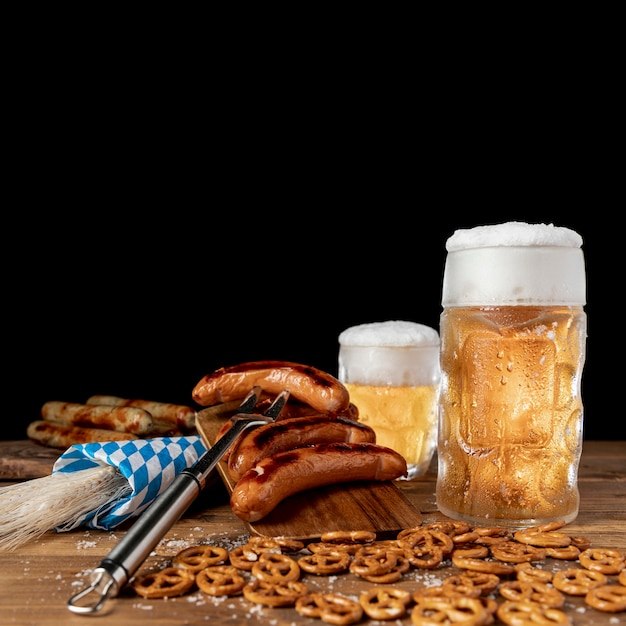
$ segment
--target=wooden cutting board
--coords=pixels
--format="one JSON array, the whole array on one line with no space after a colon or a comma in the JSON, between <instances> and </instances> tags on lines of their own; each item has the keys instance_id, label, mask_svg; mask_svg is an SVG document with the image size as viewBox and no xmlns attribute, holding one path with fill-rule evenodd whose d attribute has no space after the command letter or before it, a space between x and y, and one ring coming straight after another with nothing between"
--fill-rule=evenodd
<instances>
[{"instance_id":1,"label":"wooden cutting board","mask_svg":"<svg viewBox=\"0 0 626 626\"><path fill-rule=\"evenodd\" d=\"M316 540L325 531L356 530L374 531L379 538L395 537L401 529L418 526L422 523L422 516L394 482L367 481L363 482L344 482L299 493L285 499L265 518L247 525L251 533L269 537L278 536L302 540ZM224 423L235 411L240 403L234 402L201 411L197 414L196 427L206 446L210 448L215 441L219 430ZM234 484L228 473L226 461L221 461L216 467L229 493L233 492Z\"/></svg>"}]
</instances>

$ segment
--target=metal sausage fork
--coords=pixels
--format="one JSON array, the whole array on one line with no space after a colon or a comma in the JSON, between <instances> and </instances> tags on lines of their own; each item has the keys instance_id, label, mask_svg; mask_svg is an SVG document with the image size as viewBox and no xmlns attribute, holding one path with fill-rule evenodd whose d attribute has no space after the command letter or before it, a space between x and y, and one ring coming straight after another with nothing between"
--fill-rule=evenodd
<instances>
[{"instance_id":1,"label":"metal sausage fork","mask_svg":"<svg viewBox=\"0 0 626 626\"><path fill-rule=\"evenodd\" d=\"M91 614L101 612L107 599L115 597L149 555L152 550L197 497L206 484L206 479L239 436L247 429L274 421L278 417L290 394L285 390L280 393L268 409L261 414L255 413L255 408L262 390L257 386L252 389L243 401L232 420L232 425L220 439L205 453L198 460L193 467L181 471L167 489L157 497L116 546L91 574L91 584L70 598L67 604L69 611L81 614Z\"/></svg>"}]
</instances>

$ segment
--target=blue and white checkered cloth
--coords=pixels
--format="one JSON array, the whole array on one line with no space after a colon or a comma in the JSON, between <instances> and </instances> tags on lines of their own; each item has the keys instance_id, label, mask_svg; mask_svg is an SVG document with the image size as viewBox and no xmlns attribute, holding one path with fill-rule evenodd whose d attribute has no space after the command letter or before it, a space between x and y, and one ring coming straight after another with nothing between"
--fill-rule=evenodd
<instances>
[{"instance_id":1,"label":"blue and white checkered cloth","mask_svg":"<svg viewBox=\"0 0 626 626\"><path fill-rule=\"evenodd\" d=\"M63 473L74 472L105 465L114 465L127 480L132 490L130 495L105 505L97 510L85 514L78 525L83 525L102 530L110 530L130 518L141 514L171 483L182 470L193 466L206 449L199 436L186 436L79 444L73 445L57 459L53 467L53 473Z\"/></svg>"}]
</instances>

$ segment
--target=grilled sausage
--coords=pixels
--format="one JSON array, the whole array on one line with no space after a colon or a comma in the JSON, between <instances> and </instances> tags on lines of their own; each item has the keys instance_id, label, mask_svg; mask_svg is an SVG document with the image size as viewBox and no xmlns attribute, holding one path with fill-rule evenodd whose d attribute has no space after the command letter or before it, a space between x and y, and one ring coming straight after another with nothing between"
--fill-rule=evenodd
<instances>
[{"instance_id":1,"label":"grilled sausage","mask_svg":"<svg viewBox=\"0 0 626 626\"><path fill-rule=\"evenodd\" d=\"M267 515L282 501L289 496L302 491L336 483L356 481L381 481L392 480L408 474L405 458L389 448L372 443L331 443L315 445L275 454L264 458L253 468L247 471L236 484L230 499L231 509L240 519L250 522L258 521Z\"/></svg>"},{"instance_id":2,"label":"grilled sausage","mask_svg":"<svg viewBox=\"0 0 626 626\"><path fill-rule=\"evenodd\" d=\"M131 433L139 435L146 435L153 432L153 419L151 414L143 409L135 407L122 407L99 405L88 405L55 401L49 401L42 406L41 413L44 420L68 426L103 429Z\"/></svg>"},{"instance_id":3,"label":"grilled sausage","mask_svg":"<svg viewBox=\"0 0 626 626\"><path fill-rule=\"evenodd\" d=\"M316 416L298 417L273 422L257 428L244 435L235 445L228 456L228 470L232 479L237 482L247 470L253 467L263 458L276 453L310 445L336 442L357 443L376 443L375 431L367 425L344 418L325 415Z\"/></svg>"},{"instance_id":4,"label":"grilled sausage","mask_svg":"<svg viewBox=\"0 0 626 626\"><path fill-rule=\"evenodd\" d=\"M131 440L140 438L132 433L124 433L112 430L95 428L88 428L77 426L68 426L58 423L42 420L37 420L30 423L27 429L27 437L32 440L49 447L58 448L67 448L75 444L110 441Z\"/></svg>"},{"instance_id":5,"label":"grilled sausage","mask_svg":"<svg viewBox=\"0 0 626 626\"><path fill-rule=\"evenodd\" d=\"M202 406L210 406L242 398L255 386L260 386L265 393L276 394L285 389L295 398L322 413L338 413L348 408L350 402L348 390L336 377L314 367L285 361L269 361L246 362L235 366L221 368L203 377L192 390L192 399Z\"/></svg>"},{"instance_id":6,"label":"grilled sausage","mask_svg":"<svg viewBox=\"0 0 626 626\"><path fill-rule=\"evenodd\" d=\"M142 409L150 413L155 423L155 430L161 431L174 430L183 433L193 430L195 426L196 411L192 408L187 406L139 399L128 399L115 396L105 395L94 395L87 399L87 405L112 405L120 407L134 407Z\"/></svg>"}]
</instances>

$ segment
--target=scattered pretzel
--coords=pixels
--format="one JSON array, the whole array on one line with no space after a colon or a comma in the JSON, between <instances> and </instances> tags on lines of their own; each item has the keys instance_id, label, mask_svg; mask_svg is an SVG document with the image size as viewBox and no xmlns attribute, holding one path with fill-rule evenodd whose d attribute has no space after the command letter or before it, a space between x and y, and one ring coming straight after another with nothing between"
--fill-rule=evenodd
<instances>
[{"instance_id":1,"label":"scattered pretzel","mask_svg":"<svg viewBox=\"0 0 626 626\"><path fill-rule=\"evenodd\" d=\"M487 546L475 544L470 544L466 545L460 544L464 547L456 547L453 552L453 554L458 556L472 558L478 558L480 559L488 557L490 553L489 549Z\"/></svg>"},{"instance_id":2,"label":"scattered pretzel","mask_svg":"<svg viewBox=\"0 0 626 626\"><path fill-rule=\"evenodd\" d=\"M172 565L176 567L182 567L194 573L194 574L208 566L225 564L229 557L228 552L225 548L209 545L197 545L182 550L175 555L172 561Z\"/></svg>"},{"instance_id":3,"label":"scattered pretzel","mask_svg":"<svg viewBox=\"0 0 626 626\"><path fill-rule=\"evenodd\" d=\"M429 626L440 623L448 625L459 623L465 626L481 626L488 622L489 615L480 599L459 596L450 598L438 597L421 597L411 612L411 621L414 626Z\"/></svg>"},{"instance_id":4,"label":"scattered pretzel","mask_svg":"<svg viewBox=\"0 0 626 626\"><path fill-rule=\"evenodd\" d=\"M547 554L545 555L555 559L566 560L576 560L580 557L581 549L572 543L570 545L562 547L547 547L545 550Z\"/></svg>"},{"instance_id":5,"label":"scattered pretzel","mask_svg":"<svg viewBox=\"0 0 626 626\"><path fill-rule=\"evenodd\" d=\"M490 547L490 551L493 557L501 561L511 563L516 563L538 561L545 559L546 551L544 548L540 548L527 544L520 544L519 542L506 540L495 544Z\"/></svg>"},{"instance_id":6,"label":"scattered pretzel","mask_svg":"<svg viewBox=\"0 0 626 626\"><path fill-rule=\"evenodd\" d=\"M485 596L495 590L500 582L500 579L498 575L484 572L469 570L465 570L460 575L461 580L471 582L474 588L480 589L480 595Z\"/></svg>"},{"instance_id":7,"label":"scattered pretzel","mask_svg":"<svg viewBox=\"0 0 626 626\"><path fill-rule=\"evenodd\" d=\"M319 575L326 575L339 573L347 570L351 560L351 556L348 552L335 549L327 548L313 553L310 555L305 555L299 558L297 562L301 569L308 573Z\"/></svg>"},{"instance_id":8,"label":"scattered pretzel","mask_svg":"<svg viewBox=\"0 0 626 626\"><path fill-rule=\"evenodd\" d=\"M407 607L411 601L411 593L403 589L392 587L374 587L360 594L359 603L368 617L378 620L388 620L402 618L406 613Z\"/></svg>"},{"instance_id":9,"label":"scattered pretzel","mask_svg":"<svg viewBox=\"0 0 626 626\"><path fill-rule=\"evenodd\" d=\"M376 538L376 533L371 531L359 530L354 531L331 531L322 533L320 537L321 542L338 543L342 544L345 543L354 543L361 544L373 542Z\"/></svg>"},{"instance_id":10,"label":"scattered pretzel","mask_svg":"<svg viewBox=\"0 0 626 626\"><path fill-rule=\"evenodd\" d=\"M365 544L355 543L344 543L324 542L320 541L307 544L308 551L315 552L325 550L340 550L353 555Z\"/></svg>"},{"instance_id":11,"label":"scattered pretzel","mask_svg":"<svg viewBox=\"0 0 626 626\"><path fill-rule=\"evenodd\" d=\"M281 553L268 552L261 553L258 562L252 566L251 573L255 578L268 582L274 583L285 582L299 579L301 572L300 568L296 560L289 556Z\"/></svg>"},{"instance_id":12,"label":"scattered pretzel","mask_svg":"<svg viewBox=\"0 0 626 626\"><path fill-rule=\"evenodd\" d=\"M296 611L302 616L319 618L328 623L340 625L341 626L355 623L362 619L363 609L359 603L343 595L334 593L329 593L315 592L298 597L295 604Z\"/></svg>"},{"instance_id":13,"label":"scattered pretzel","mask_svg":"<svg viewBox=\"0 0 626 626\"><path fill-rule=\"evenodd\" d=\"M484 572L499 575L509 575L515 573L515 569L512 565L496 561L489 561L485 559L470 558L452 554L452 561L454 565L462 569Z\"/></svg>"},{"instance_id":14,"label":"scattered pretzel","mask_svg":"<svg viewBox=\"0 0 626 626\"><path fill-rule=\"evenodd\" d=\"M196 583L199 589L208 595L213 596L230 596L237 595L242 592L245 582L243 577L233 565L216 565L207 567L199 571L196 575Z\"/></svg>"},{"instance_id":15,"label":"scattered pretzel","mask_svg":"<svg viewBox=\"0 0 626 626\"><path fill-rule=\"evenodd\" d=\"M497 616L501 621L510 626L528 626L541 624L559 626L572 626L572 622L565 612L559 609L543 607L536 603L528 601L507 601L500 604L496 611Z\"/></svg>"},{"instance_id":16,"label":"scattered pretzel","mask_svg":"<svg viewBox=\"0 0 626 626\"><path fill-rule=\"evenodd\" d=\"M254 579L243 587L243 594L245 598L252 602L272 607L281 607L294 606L297 598L308 593L308 589L304 583L298 580L275 583Z\"/></svg>"},{"instance_id":17,"label":"scattered pretzel","mask_svg":"<svg viewBox=\"0 0 626 626\"><path fill-rule=\"evenodd\" d=\"M617 578L619 584L626 586L626 568L619 573L618 578L618 580Z\"/></svg>"},{"instance_id":18,"label":"scattered pretzel","mask_svg":"<svg viewBox=\"0 0 626 626\"><path fill-rule=\"evenodd\" d=\"M195 583L195 578L194 573L186 569L178 567L168 567L154 572L148 572L135 578L132 582L132 586L136 593L145 598L160 598L180 596L191 589Z\"/></svg>"},{"instance_id":19,"label":"scattered pretzel","mask_svg":"<svg viewBox=\"0 0 626 626\"><path fill-rule=\"evenodd\" d=\"M537 582L548 583L552 582L553 578L552 572L534 567L530 562L523 562L515 565L516 575L517 579L526 582Z\"/></svg>"},{"instance_id":20,"label":"scattered pretzel","mask_svg":"<svg viewBox=\"0 0 626 626\"><path fill-rule=\"evenodd\" d=\"M556 532L556 530L564 525L564 522L559 521L518 531L514 533L514 539L522 543L528 544L539 547L543 547L560 548L565 547L571 544L572 540L570 536L564 533Z\"/></svg>"},{"instance_id":21,"label":"scattered pretzel","mask_svg":"<svg viewBox=\"0 0 626 626\"><path fill-rule=\"evenodd\" d=\"M624 568L626 564L626 560L623 554L617 550L594 548L589 548L580 554L579 559L580 564L587 569L598 571L602 573L610 575L615 574L619 574Z\"/></svg>"},{"instance_id":22,"label":"scattered pretzel","mask_svg":"<svg viewBox=\"0 0 626 626\"><path fill-rule=\"evenodd\" d=\"M611 613L626 611L626 586L612 584L599 586L592 589L585 595L585 602L589 605L598 610L605 612L613 612Z\"/></svg>"},{"instance_id":23,"label":"scattered pretzel","mask_svg":"<svg viewBox=\"0 0 626 626\"><path fill-rule=\"evenodd\" d=\"M503 581L498 588L500 595L508 600L517 602L530 601L548 608L561 608L564 604L565 599L562 593L557 589L546 583L534 582L526 582L518 580Z\"/></svg>"},{"instance_id":24,"label":"scattered pretzel","mask_svg":"<svg viewBox=\"0 0 626 626\"><path fill-rule=\"evenodd\" d=\"M607 577L602 572L580 568L572 568L557 572L553 577L552 584L559 590L569 595L578 596L586 595L592 588L603 585L607 583Z\"/></svg>"}]
</instances>

